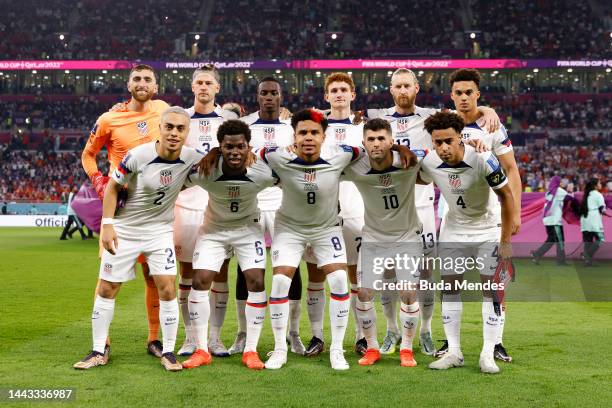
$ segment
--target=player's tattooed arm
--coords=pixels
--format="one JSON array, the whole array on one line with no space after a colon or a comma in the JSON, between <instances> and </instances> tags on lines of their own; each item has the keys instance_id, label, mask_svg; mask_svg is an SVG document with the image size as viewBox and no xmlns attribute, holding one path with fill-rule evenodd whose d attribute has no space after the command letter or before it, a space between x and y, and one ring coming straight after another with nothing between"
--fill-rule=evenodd
<instances>
[{"instance_id":1,"label":"player's tattooed arm","mask_svg":"<svg viewBox=\"0 0 612 408\"><path fill-rule=\"evenodd\" d=\"M510 245L513 228L513 221L514 201L511 188L508 183L502 187L494 190L498 197L499 197L502 209L502 223L500 245L499 254L501 258L506 259L512 257L512 249Z\"/></svg>"},{"instance_id":2,"label":"player's tattooed arm","mask_svg":"<svg viewBox=\"0 0 612 408\"><path fill-rule=\"evenodd\" d=\"M484 125L487 131L487 132L491 133L495 132L500 128L501 124L500 118L494 109L489 107L483 106L478 106L478 111L483 115L482 118L484 122Z\"/></svg>"},{"instance_id":3,"label":"player's tattooed arm","mask_svg":"<svg viewBox=\"0 0 612 408\"><path fill-rule=\"evenodd\" d=\"M103 203L103 222L101 228L100 239L105 250L114 255L115 251L118 246L118 241L116 233L112 224L105 223L104 220L113 218L116 210L119 194L123 186L111 178L106 186Z\"/></svg>"},{"instance_id":4,"label":"player's tattooed arm","mask_svg":"<svg viewBox=\"0 0 612 408\"><path fill-rule=\"evenodd\" d=\"M403 168L408 168L413 166L417 164L418 160L416 154L410 150L407 146L397 144L393 144L391 150L399 152Z\"/></svg>"}]
</instances>

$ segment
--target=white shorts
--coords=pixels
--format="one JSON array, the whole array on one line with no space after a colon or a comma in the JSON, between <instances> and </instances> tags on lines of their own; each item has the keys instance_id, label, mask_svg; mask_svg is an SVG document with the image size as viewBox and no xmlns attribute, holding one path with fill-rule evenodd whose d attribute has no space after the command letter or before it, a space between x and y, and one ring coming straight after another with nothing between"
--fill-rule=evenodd
<instances>
[{"instance_id":1,"label":"white shorts","mask_svg":"<svg viewBox=\"0 0 612 408\"><path fill-rule=\"evenodd\" d=\"M381 250L376 250L376 257L394 257L398 253L405 254L412 258L422 258L423 254L422 242L420 236L413 231L409 231L400 236L381 236L364 232L362 236L362 245L379 245ZM358 286L363 288L362 284L365 276L367 283L371 284L373 279L382 279L382 274L377 277L372 268L366 268L365 275L362 266L362 256L364 252L360 251L358 256L357 273ZM419 276L419 272L418 268L404 271L395 274L397 278L406 281L416 282ZM364 287L371 287L370 284ZM371 254L367 249L366 252Z\"/></svg>"},{"instance_id":2,"label":"white shorts","mask_svg":"<svg viewBox=\"0 0 612 408\"><path fill-rule=\"evenodd\" d=\"M204 211L184 208L179 206L174 206L174 239L176 255L178 261L191 263L195 246L195 243L199 233L199 228L202 224L204 219Z\"/></svg>"},{"instance_id":3,"label":"white shorts","mask_svg":"<svg viewBox=\"0 0 612 408\"><path fill-rule=\"evenodd\" d=\"M105 250L103 251L100 265L99 278L111 282L124 282L135 279L135 265L140 254L143 254L149 267L151 275L177 275L177 269L172 232L170 232L160 235L143 239L127 239L122 237L120 230L116 228L118 239L118 245L115 251L115 256Z\"/></svg>"},{"instance_id":4,"label":"white shorts","mask_svg":"<svg viewBox=\"0 0 612 408\"><path fill-rule=\"evenodd\" d=\"M346 244L347 262L348 265L357 265L359 249L361 244L362 236L362 229L364 225L364 217L359 218L347 218L342 220L342 231L344 240Z\"/></svg>"},{"instance_id":5,"label":"white shorts","mask_svg":"<svg viewBox=\"0 0 612 408\"><path fill-rule=\"evenodd\" d=\"M276 211L260 211L260 222L262 229L264 233L268 233L272 240L274 236L274 226Z\"/></svg>"},{"instance_id":6,"label":"white shorts","mask_svg":"<svg viewBox=\"0 0 612 408\"><path fill-rule=\"evenodd\" d=\"M448 257L463 263L465 259L470 258L478 262L477 268L482 276L493 276L498 265L497 256L498 246L501 236L501 227L493 227L477 231L469 231L467 234L465 229L460 230L449 227L445 224L440 232L438 252L438 257L444 259ZM455 261L455 269L441 268L440 273L444 275L463 274L465 267L462 267Z\"/></svg>"},{"instance_id":7,"label":"white shorts","mask_svg":"<svg viewBox=\"0 0 612 408\"><path fill-rule=\"evenodd\" d=\"M338 263L347 264L345 244L340 226L334 226L321 232L312 234L302 234L294 230L282 225L276 224L275 229L275 234L272 246L272 263L273 267L280 266L285 266L298 267L308 245L312 248L313 261L315 261L318 267L330 264Z\"/></svg>"},{"instance_id":8,"label":"white shorts","mask_svg":"<svg viewBox=\"0 0 612 408\"><path fill-rule=\"evenodd\" d=\"M249 225L233 229L207 231L202 227L202 232L198 237L193 256L193 269L204 269L219 272L225 259L231 256L232 249L242 270L257 269L266 269L266 252L264 236L259 223L250 223Z\"/></svg>"},{"instance_id":9,"label":"white shorts","mask_svg":"<svg viewBox=\"0 0 612 408\"><path fill-rule=\"evenodd\" d=\"M423 228L421 235L421 241L424 245L425 253L428 254L432 253L434 251L437 240L436 239L436 225L435 214L433 205L429 205L422 207L417 207L417 214L422 224Z\"/></svg>"}]
</instances>

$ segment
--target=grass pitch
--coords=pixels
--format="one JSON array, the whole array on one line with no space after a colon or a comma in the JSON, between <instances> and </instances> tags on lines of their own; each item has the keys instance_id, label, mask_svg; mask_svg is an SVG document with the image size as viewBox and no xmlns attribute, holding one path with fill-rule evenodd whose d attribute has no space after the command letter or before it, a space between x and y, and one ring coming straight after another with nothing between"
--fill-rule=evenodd
<instances>
[{"instance_id":1,"label":"grass pitch","mask_svg":"<svg viewBox=\"0 0 612 408\"><path fill-rule=\"evenodd\" d=\"M351 368L348 372L335 372L329 367L328 352L312 359L291 355L285 368L278 371L249 371L241 365L240 356L214 360L212 366L176 373L164 372L158 360L145 353L147 330L141 277L124 285L119 295L111 331L112 351L110 364L86 372L73 370L72 364L87 354L91 347L90 315L98 270L97 241L59 241L59 229L3 228L0 232L0 278L0 388L76 388L76 400L58 405L111 407L140 406L213 406L344 407L417 405L422 406L609 406L612 399L612 364L609 334L612 327L612 303L562 302L515 302L508 305L504 342L516 362L501 365L502 373L493 377L479 373L478 360L481 343L481 316L479 303L464 303L462 343L466 364L464 368L435 373L426 367L433 359L419 353L415 343L418 368L400 368L398 354L386 356L374 367L360 367L352 347L354 326L352 316L344 345ZM546 260L537 270L560 276L556 285L570 287L577 281L571 267L563 271ZM232 343L236 329L235 308L232 292L222 337L227 347ZM263 359L272 348L273 337L267 321L258 346ZM433 324L434 338L443 339L438 303ZM305 303L302 315L302 337L305 343L310 337ZM379 306L379 338L384 335L384 320ZM517 269L528 270L532 268L526 261L517 261ZM43 402L19 402L15 406L39 405ZM611 270L608 264L600 267L603 272ZM5 399L0 402L4 406L12 405ZM230 275L232 289L234 276ZM180 328L179 343L183 336Z\"/></svg>"}]
</instances>

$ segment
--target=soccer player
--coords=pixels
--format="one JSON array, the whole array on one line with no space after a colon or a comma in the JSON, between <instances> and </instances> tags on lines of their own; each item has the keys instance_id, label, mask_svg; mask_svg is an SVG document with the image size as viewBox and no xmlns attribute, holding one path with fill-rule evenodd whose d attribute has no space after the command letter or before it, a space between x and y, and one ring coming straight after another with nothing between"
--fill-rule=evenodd
<instances>
[{"instance_id":1,"label":"soccer player","mask_svg":"<svg viewBox=\"0 0 612 408\"><path fill-rule=\"evenodd\" d=\"M178 300L185 329L185 340L178 352L179 355L191 355L197 347L191 330L188 306L188 298L191 288L193 274L192 259L199 228L202 224L208 200L208 193L199 186L193 186L181 192L176 202L175 210L174 239L177 259L180 264L180 275ZM194 94L194 105L186 111L191 115L190 130L185 145L207 152L218 145L216 134L220 125L230 119L237 119L237 115L216 105L215 98L220 90L220 77L217 69L212 65L206 65L193 71L191 87ZM228 296L227 277L227 262L225 262L217 279L210 290L210 338L207 345L214 356L230 356L220 338L221 328L224 320Z\"/></svg>"},{"instance_id":2,"label":"soccer player","mask_svg":"<svg viewBox=\"0 0 612 408\"><path fill-rule=\"evenodd\" d=\"M497 258L507 258L511 255L510 242L513 229L513 196L504 171L492 152L477 153L472 147L463 143L461 135L465 123L456 113L440 112L425 120L425 129L431 134L435 150L426 156L421 165L420 177L425 183L435 182L449 206L439 238L444 246L439 249L440 259L450 258L454 259L471 257L481 260L480 271L482 282L490 282L497 263ZM451 286L442 292L442 313L444 329L448 343L448 352L428 366L433 369L445 369L462 366L464 362L460 346L460 331L462 308L460 289L455 285L463 279L462 270L443 267L441 271L443 281ZM499 373L499 367L495 364L494 351L499 329L499 318L491 291L485 290L482 308L484 345L480 357L480 368L483 373ZM448 242L462 247L449 247Z\"/></svg>"},{"instance_id":3,"label":"soccer player","mask_svg":"<svg viewBox=\"0 0 612 408\"><path fill-rule=\"evenodd\" d=\"M155 73L152 67L140 64L133 67L130 72L127 87L131 95L129 102L115 111L107 112L100 116L92 130L87 144L82 154L82 165L102 201L105 189L110 178L100 173L97 166L97 155L105 145L107 149L111 175L129 150L141 144L150 142L159 138L160 115L170 106L162 100L151 100L158 90ZM158 292L153 279L149 274L149 268L141 257L142 268L145 279L145 300L147 313L149 333L147 343L147 349L150 354L161 357L162 345L158 339L159 325L159 303Z\"/></svg>"},{"instance_id":4,"label":"soccer player","mask_svg":"<svg viewBox=\"0 0 612 408\"><path fill-rule=\"evenodd\" d=\"M325 135L324 149L341 145L347 145L355 147L362 147L363 131L363 124L353 125L354 116L351 111L351 103L356 98L355 85L350 75L342 72L335 72L326 77L324 86L325 94L325 100L329 103L331 108L327 116L328 125ZM359 247L361 242L361 231L364 224L364 205L359 192L353 183L348 181L341 181L339 189L339 204L343 235L346 245L348 272L351 288L350 302L351 310L356 321L355 351L362 355L366 352L367 345L358 321L355 307L357 295L357 278L356 273ZM325 302L325 275L316 269L316 262L312 260L313 256L308 250L305 258L308 262L309 275L307 307L313 335L308 345L305 354L311 356L320 354L324 349L323 327Z\"/></svg>"},{"instance_id":5,"label":"soccer player","mask_svg":"<svg viewBox=\"0 0 612 408\"><path fill-rule=\"evenodd\" d=\"M249 144L251 137L249 126L242 121L230 120L220 126L217 133L222 159L210 174L192 179L193 183L200 186L209 192L209 204L206 211L205 219L196 243L193 256L193 286L189 296L189 310L192 327L197 343L197 349L190 359L183 363L183 367L192 368L210 364L213 358L207 351L207 330L210 313L209 292L213 279L219 272L227 253L233 250L243 270L248 290L248 295L245 312L247 321L246 342L242 360L247 367L253 369L263 369L264 365L257 353L256 348L264 320L267 302L264 286L264 275L266 262L265 243L263 232L259 223L259 211L257 207L257 194L265 188L274 185L278 180L268 166L261 160L247 168L247 157L251 154Z\"/></svg>"},{"instance_id":6,"label":"soccer player","mask_svg":"<svg viewBox=\"0 0 612 408\"><path fill-rule=\"evenodd\" d=\"M395 103L393 107L386 109L367 109L366 114L367 119L382 118L390 122L395 142L413 149L429 150L433 148L430 135L423 129L423 124L426 119L437 112L437 109L419 107L414 104L419 90L419 84L416 76L412 70L401 68L395 71L391 77L390 92ZM436 235L434 205L434 188L430 185L425 186L417 185L416 190L416 197L417 213L423 225L423 230L421 236L422 242L427 253L431 252L435 246ZM395 352L395 348L401 339L397 325L397 291L384 291L381 297L381 302L387 322L387 332L381 348L381 353L388 354ZM420 340L422 352L428 355L435 354L435 349L431 334L431 323L434 305L434 292L430 290L418 290L421 315ZM483 114L484 127L492 131L499 126L499 119L493 109L485 107L477 107ZM421 278L429 279L432 272L425 268L421 273Z\"/></svg>"},{"instance_id":7,"label":"soccer player","mask_svg":"<svg viewBox=\"0 0 612 408\"><path fill-rule=\"evenodd\" d=\"M241 119L250 126L251 134L251 145L253 149L284 147L293 144L294 134L290 121L280 119L282 96L282 89L280 84L274 77L265 77L259 82L257 98L260 110ZM301 312L301 296L302 288L301 277L298 270L292 280L289 293L290 315L289 333L287 339L290 345L290 350L294 353L303 355L305 350L299 334L299 324ZM276 211L280 208L283 193L279 187L269 187L258 194L258 204L260 211L260 221L264 230L272 241L274 237L274 224ZM246 337L245 303L247 299L247 289L244 275L239 271L237 281L236 300L239 326L239 330L234 343L230 349L230 353L241 353L244 348Z\"/></svg>"},{"instance_id":8,"label":"soccer player","mask_svg":"<svg viewBox=\"0 0 612 408\"><path fill-rule=\"evenodd\" d=\"M93 351L73 367L77 369L87 369L108 363L108 358L105 354L105 345L115 308L115 300L122 283L135 278L134 269L138 256L144 254L159 293L160 301L160 316L163 340L161 363L169 372L183 369L173 354L178 326L179 312L175 288L176 262L173 240L173 209L174 203L193 166L201 160L203 154L191 148L182 147L189 130L189 115L181 108L173 107L166 110L161 116L159 141L150 142L131 149L114 171L105 189L101 237L104 248L100 264L99 282L92 315ZM117 209L118 194L126 183L128 187L125 207Z\"/></svg>"},{"instance_id":9,"label":"soccer player","mask_svg":"<svg viewBox=\"0 0 612 408\"><path fill-rule=\"evenodd\" d=\"M275 348L265 366L269 369L280 369L287 361L287 346L285 341L289 308L288 295L291 280L301 260L306 246L310 245L317 261L317 265L326 275L331 297L329 306L331 327L330 363L333 369L344 370L349 368L343 353L343 339L348 319L349 299L346 269L346 252L337 212L339 177L344 168L363 154L363 149L341 145L323 152L321 148L324 141L328 122L320 112L309 109L299 112L291 118L295 134L293 150L275 148L260 150L261 157L280 178L283 188L283 198L275 220L275 232L272 248L273 277L270 298L270 317L275 340ZM403 160L413 156L407 149L403 151Z\"/></svg>"},{"instance_id":10,"label":"soccer player","mask_svg":"<svg viewBox=\"0 0 612 408\"><path fill-rule=\"evenodd\" d=\"M521 221L521 198L522 184L511 142L503 125L494 132L487 131L483 123L483 115L478 109L477 103L480 96L480 84L481 76L477 69L459 69L450 74L449 80L451 87L451 98L454 102L457 114L467 123L462 132L462 139L467 140L481 139L485 146L495 154L508 178L508 183L513 195L514 203L513 223L514 227L513 235L519 232ZM511 362L512 360L502 343L502 339L505 322L505 305L501 305L501 311L499 337L495 346L495 358L502 361Z\"/></svg>"},{"instance_id":11,"label":"soccer player","mask_svg":"<svg viewBox=\"0 0 612 408\"><path fill-rule=\"evenodd\" d=\"M368 154L346 168L344 179L353 180L365 203L365 223L362 234L362 244L375 243L405 243L402 249L414 257L420 257L423 253L420 235L422 226L417 216L414 190L419 169L418 165L403 170L399 164L399 155L391 150L394 144L390 124L382 119L374 119L367 122L364 128L363 144ZM356 304L358 320L367 342L367 351L359 361L359 365L371 365L380 359L380 348L377 340L376 315L373 302L374 286L364 285L364 274L372 273L363 267L363 262L360 262L359 274L360 278L358 298ZM419 319L419 305L415 289L401 291L399 296L401 300L400 317L402 324L402 339L400 349L400 358L401 366L412 367L417 365L413 355L412 345ZM373 282L374 276L370 274L365 282ZM420 151L417 156L423 157L426 152ZM410 279L411 283L416 284L416 279Z\"/></svg>"}]
</instances>

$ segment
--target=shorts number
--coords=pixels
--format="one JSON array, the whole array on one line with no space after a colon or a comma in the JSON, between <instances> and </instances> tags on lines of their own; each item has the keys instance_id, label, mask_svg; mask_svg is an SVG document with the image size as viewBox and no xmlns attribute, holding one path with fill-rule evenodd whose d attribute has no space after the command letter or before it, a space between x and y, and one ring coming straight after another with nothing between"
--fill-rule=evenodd
<instances>
[{"instance_id":1,"label":"shorts number","mask_svg":"<svg viewBox=\"0 0 612 408\"><path fill-rule=\"evenodd\" d=\"M362 241L362 237L356 237L355 240L357 243L357 247L356 249L359 254L360 250L360 249Z\"/></svg>"},{"instance_id":2,"label":"shorts number","mask_svg":"<svg viewBox=\"0 0 612 408\"><path fill-rule=\"evenodd\" d=\"M239 203L234 201L230 202L230 208L231 212L238 212L239 208Z\"/></svg>"},{"instance_id":3,"label":"shorts number","mask_svg":"<svg viewBox=\"0 0 612 408\"><path fill-rule=\"evenodd\" d=\"M156 194L159 196L154 200L153 204L158 205L162 205L161 199L162 200L165 196L165 192L162 191L158 191Z\"/></svg>"},{"instance_id":4,"label":"shorts number","mask_svg":"<svg viewBox=\"0 0 612 408\"><path fill-rule=\"evenodd\" d=\"M425 234L421 234L421 236L423 243L423 247L424 249L429 248L433 248L435 244L434 240L434 236L433 233L429 233Z\"/></svg>"},{"instance_id":5,"label":"shorts number","mask_svg":"<svg viewBox=\"0 0 612 408\"><path fill-rule=\"evenodd\" d=\"M398 198L396 195L392 195L388 196L383 196L383 199L385 204L385 208L386 210L391 209L395 209L399 207L399 203Z\"/></svg>"},{"instance_id":6,"label":"shorts number","mask_svg":"<svg viewBox=\"0 0 612 408\"><path fill-rule=\"evenodd\" d=\"M466 207L466 205L462 197L463 196L459 196L456 203L457 205L462 207L464 210Z\"/></svg>"},{"instance_id":7,"label":"shorts number","mask_svg":"<svg viewBox=\"0 0 612 408\"><path fill-rule=\"evenodd\" d=\"M400 145L404 145L408 147L409 149L410 145L410 139L408 138L404 138L400 139L396 139L396 144Z\"/></svg>"},{"instance_id":8,"label":"shorts number","mask_svg":"<svg viewBox=\"0 0 612 408\"><path fill-rule=\"evenodd\" d=\"M205 153L208 153L210 150L210 143L206 142L202 143L202 148Z\"/></svg>"},{"instance_id":9,"label":"shorts number","mask_svg":"<svg viewBox=\"0 0 612 408\"><path fill-rule=\"evenodd\" d=\"M310 204L315 204L316 200L316 196L314 191L312 191L307 193L307 203Z\"/></svg>"},{"instance_id":10,"label":"shorts number","mask_svg":"<svg viewBox=\"0 0 612 408\"><path fill-rule=\"evenodd\" d=\"M173 249L169 248L166 248L165 253L166 251L167 257L166 263L167 262L166 270L171 268L175 265L175 261L173 258L174 253Z\"/></svg>"},{"instance_id":11,"label":"shorts number","mask_svg":"<svg viewBox=\"0 0 612 408\"><path fill-rule=\"evenodd\" d=\"M259 256L263 256L264 251L262 246L262 242L260 241L256 241L255 244L255 250L257 255Z\"/></svg>"},{"instance_id":12,"label":"shorts number","mask_svg":"<svg viewBox=\"0 0 612 408\"><path fill-rule=\"evenodd\" d=\"M341 242L338 237L333 237L332 236L331 241L335 250L337 251L342 250L342 247Z\"/></svg>"}]
</instances>

